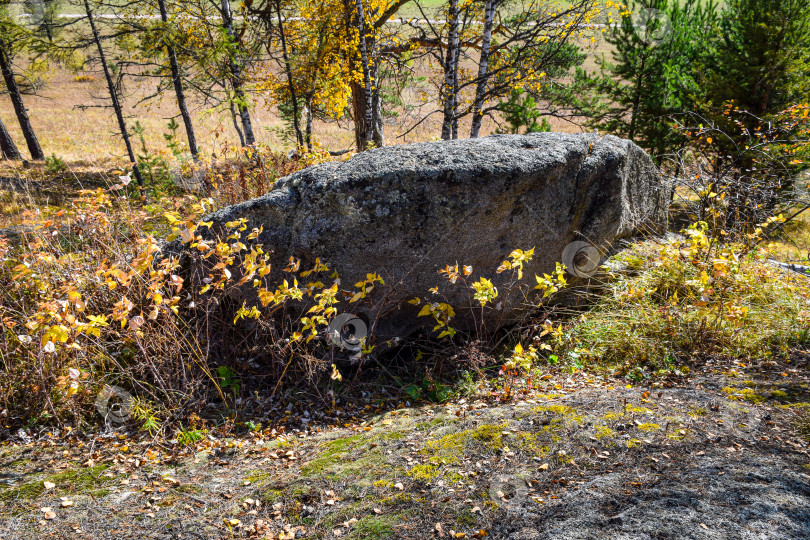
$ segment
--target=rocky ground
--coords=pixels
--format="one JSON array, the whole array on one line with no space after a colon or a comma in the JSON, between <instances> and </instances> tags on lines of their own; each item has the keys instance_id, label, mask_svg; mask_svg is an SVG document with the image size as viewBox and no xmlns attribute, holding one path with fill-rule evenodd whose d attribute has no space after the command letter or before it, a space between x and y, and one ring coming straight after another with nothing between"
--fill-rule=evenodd
<instances>
[{"instance_id":1,"label":"rocky ground","mask_svg":"<svg viewBox=\"0 0 810 540\"><path fill-rule=\"evenodd\" d=\"M0 538L432 538L806 538L810 537L810 458L806 436L810 431L810 388L807 371L810 354L797 352L789 363L707 365L679 382L638 386L581 373L549 375L536 391L504 404L485 391L442 405L411 406L369 399L355 414L328 418L306 411L291 411L286 430L257 431L243 438L207 438L186 446L116 432L89 440L44 434L37 441L0 445Z\"/></svg>"}]
</instances>

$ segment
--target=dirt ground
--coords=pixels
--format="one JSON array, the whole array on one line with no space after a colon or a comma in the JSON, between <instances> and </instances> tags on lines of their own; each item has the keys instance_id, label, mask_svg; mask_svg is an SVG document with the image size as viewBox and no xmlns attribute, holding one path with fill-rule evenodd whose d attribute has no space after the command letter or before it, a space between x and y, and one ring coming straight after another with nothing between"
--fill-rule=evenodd
<instances>
[{"instance_id":1,"label":"dirt ground","mask_svg":"<svg viewBox=\"0 0 810 540\"><path fill-rule=\"evenodd\" d=\"M323 412L312 403L267 413L272 426L235 439L210 435L188 446L115 430L79 439L64 433L41 433L24 442L20 433L0 447L0 538L414 538L628 538L810 538L810 456L808 452L810 389L807 373L810 351L799 351L786 363L705 364L681 380L637 386L584 373L550 373L540 390L502 404L485 388L447 404L414 405L368 396L362 401Z\"/></svg>"}]
</instances>

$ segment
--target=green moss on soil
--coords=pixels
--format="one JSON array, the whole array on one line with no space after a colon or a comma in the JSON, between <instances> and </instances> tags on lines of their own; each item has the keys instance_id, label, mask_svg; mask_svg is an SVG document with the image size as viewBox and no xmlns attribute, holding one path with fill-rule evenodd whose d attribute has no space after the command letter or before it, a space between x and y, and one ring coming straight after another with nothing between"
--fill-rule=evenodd
<instances>
[{"instance_id":1,"label":"green moss on soil","mask_svg":"<svg viewBox=\"0 0 810 540\"><path fill-rule=\"evenodd\" d=\"M740 388L726 387L721 390L727 394L729 399L734 400L744 400L755 404L765 402L766 397L757 393L753 388Z\"/></svg>"},{"instance_id":2,"label":"green moss on soil","mask_svg":"<svg viewBox=\"0 0 810 540\"><path fill-rule=\"evenodd\" d=\"M328 469L346 458L349 451L358 447L365 437L359 434L352 436L338 439L326 442L323 446L323 452L316 458L303 465L301 469L301 474L305 476L321 476Z\"/></svg>"},{"instance_id":3,"label":"green moss on soil","mask_svg":"<svg viewBox=\"0 0 810 540\"><path fill-rule=\"evenodd\" d=\"M270 479L271 475L270 473L260 470L256 470L252 471L249 471L246 476L245 479L253 484L257 484L260 485L266 483Z\"/></svg>"},{"instance_id":4,"label":"green moss on soil","mask_svg":"<svg viewBox=\"0 0 810 540\"><path fill-rule=\"evenodd\" d=\"M404 523L408 517L404 514L394 514L392 515L367 516L360 519L354 524L349 532L342 538L353 540L373 540L392 537L394 534L394 526L399 523Z\"/></svg>"},{"instance_id":5,"label":"green moss on soil","mask_svg":"<svg viewBox=\"0 0 810 540\"><path fill-rule=\"evenodd\" d=\"M55 492L62 493L86 493L110 483L113 479L99 476L110 467L106 463L89 468L82 468L78 466L72 470L50 476L38 481L30 482L4 490L0 492L0 501L6 502L18 499L31 500L38 498L45 491L44 482L49 481L56 485Z\"/></svg>"},{"instance_id":6,"label":"green moss on soil","mask_svg":"<svg viewBox=\"0 0 810 540\"><path fill-rule=\"evenodd\" d=\"M616 436L616 432L612 429L606 426L602 425L598 425L594 427L594 437L597 439L611 439Z\"/></svg>"},{"instance_id":7,"label":"green moss on soil","mask_svg":"<svg viewBox=\"0 0 810 540\"><path fill-rule=\"evenodd\" d=\"M445 435L437 439L429 439L419 453L426 456L426 462L413 467L408 471L408 475L418 481L430 482L440 477L449 482L458 482L464 478L447 467L459 462L466 456L478 454L493 454L504 447L503 432L508 426L507 422L502 424L487 424Z\"/></svg>"}]
</instances>

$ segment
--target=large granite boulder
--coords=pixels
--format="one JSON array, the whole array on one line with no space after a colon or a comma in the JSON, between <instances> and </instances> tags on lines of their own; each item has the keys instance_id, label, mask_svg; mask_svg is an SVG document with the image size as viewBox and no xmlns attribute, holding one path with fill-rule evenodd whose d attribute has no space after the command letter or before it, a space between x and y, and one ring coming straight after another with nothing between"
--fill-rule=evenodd
<instances>
[{"instance_id":1,"label":"large granite boulder","mask_svg":"<svg viewBox=\"0 0 810 540\"><path fill-rule=\"evenodd\" d=\"M419 307L406 302L416 297L433 301L446 298L456 309L459 327L469 323L463 307L470 308L470 287L450 284L438 271L449 264L472 265L472 277L490 277L501 293L491 316L496 325L508 324L525 313L526 303L523 293L509 294L504 287L512 272L494 273L513 249L536 248L534 258L525 268L526 284L535 285L534 274L550 273L558 260L571 268L572 277L587 277L596 268L598 255L620 238L661 228L665 224L668 194L655 167L645 152L628 140L594 134L541 133L528 135L501 135L476 139L409 144L365 151L344 162L331 162L311 167L279 180L272 191L261 197L223 209L207 217L217 225L247 217L249 227L264 227L259 240L272 251L273 278L289 278L281 272L290 257L301 259L301 270L310 268L318 257L341 275L341 287L350 290L371 271L385 278L385 287L377 287L370 301L343 305L371 324L378 341L408 334L433 319L416 317ZM427 292L438 285L439 295Z\"/></svg>"}]
</instances>

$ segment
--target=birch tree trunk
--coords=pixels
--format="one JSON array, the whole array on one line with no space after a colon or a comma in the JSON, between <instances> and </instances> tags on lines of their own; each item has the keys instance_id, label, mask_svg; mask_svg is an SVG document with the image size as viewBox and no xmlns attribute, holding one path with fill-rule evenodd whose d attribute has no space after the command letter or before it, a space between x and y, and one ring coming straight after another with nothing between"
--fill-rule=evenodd
<instances>
[{"instance_id":1,"label":"birch tree trunk","mask_svg":"<svg viewBox=\"0 0 810 540\"><path fill-rule=\"evenodd\" d=\"M293 126L296 137L297 145L301 148L304 144L304 137L300 125L297 95L293 80L292 69L289 57L286 41L286 33L284 27L280 0L275 0L275 6L278 19L279 38L281 47L282 59L287 79L288 88L290 95L292 108Z\"/></svg>"},{"instance_id":2,"label":"birch tree trunk","mask_svg":"<svg viewBox=\"0 0 810 540\"><path fill-rule=\"evenodd\" d=\"M312 152L313 149L312 144L312 123L313 119L312 108L313 94L306 95L305 116L305 124L306 128L305 135L305 140L308 151Z\"/></svg>"},{"instance_id":3,"label":"birch tree trunk","mask_svg":"<svg viewBox=\"0 0 810 540\"><path fill-rule=\"evenodd\" d=\"M364 103L363 109L364 127L363 140L358 141L358 150L361 151L368 149L373 143L373 99L372 72L367 44L367 28L365 21L364 9L362 0L355 0L357 15L357 25L359 33L359 46L364 80L363 93Z\"/></svg>"},{"instance_id":4,"label":"birch tree trunk","mask_svg":"<svg viewBox=\"0 0 810 540\"><path fill-rule=\"evenodd\" d=\"M444 77L442 93L443 109L443 118L441 138L447 140L453 138L454 127L456 123L457 101L457 86L459 35L459 9L458 0L449 0L448 15L448 42L444 60Z\"/></svg>"},{"instance_id":5,"label":"birch tree trunk","mask_svg":"<svg viewBox=\"0 0 810 540\"><path fill-rule=\"evenodd\" d=\"M15 79L11 64L11 60L6 43L0 37L0 69L8 91L17 118L27 145L29 151L33 160L44 160L45 157L30 121L28 114L23 101L22 96Z\"/></svg>"},{"instance_id":6,"label":"birch tree trunk","mask_svg":"<svg viewBox=\"0 0 810 540\"><path fill-rule=\"evenodd\" d=\"M238 52L234 51L229 54L229 68L232 78L231 82L242 126L246 146L252 147L255 143L255 139L250 116L243 87L244 84L241 65ZM235 34L233 28L233 19L231 9L230 0L221 0L223 26L230 40L232 46L236 46Z\"/></svg>"},{"instance_id":7,"label":"birch tree trunk","mask_svg":"<svg viewBox=\"0 0 810 540\"><path fill-rule=\"evenodd\" d=\"M453 61L455 66L453 80L453 107L452 130L451 136L453 140L458 140L458 125L459 117L457 113L458 111L458 104L459 84L458 69L459 63L460 47L458 44L455 49L455 56Z\"/></svg>"},{"instance_id":8,"label":"birch tree trunk","mask_svg":"<svg viewBox=\"0 0 810 540\"><path fill-rule=\"evenodd\" d=\"M187 108L186 100L182 83L180 69L175 50L171 44L167 42L166 47L167 56L169 57L172 79L178 106L185 127L190 151L195 162L198 161L198 151L192 119ZM165 0L158 0L158 4L162 22L168 25L168 17Z\"/></svg>"},{"instance_id":9,"label":"birch tree trunk","mask_svg":"<svg viewBox=\"0 0 810 540\"><path fill-rule=\"evenodd\" d=\"M494 24L496 9L496 0L486 0L484 14L484 23L483 27L481 48L473 108L472 124L470 134L471 139L479 137L480 130L483 118L483 110L485 102L485 96L486 88L489 78L489 59L491 47L492 33Z\"/></svg>"},{"instance_id":10,"label":"birch tree trunk","mask_svg":"<svg viewBox=\"0 0 810 540\"><path fill-rule=\"evenodd\" d=\"M384 128L382 120L382 97L378 85L373 92L373 107L372 116L373 120L372 133L372 137L374 145L379 148L385 146L384 135ZM376 81L379 79L375 73L374 80Z\"/></svg>"},{"instance_id":11,"label":"birch tree trunk","mask_svg":"<svg viewBox=\"0 0 810 540\"><path fill-rule=\"evenodd\" d=\"M111 101L117 120L122 137L127 151L128 157L133 166L133 174L142 193L144 187L142 177L139 170L126 126L117 92L109 68L91 7L88 0L84 0L84 5L94 41L97 47L100 62L102 66L109 92Z\"/></svg>"},{"instance_id":12,"label":"birch tree trunk","mask_svg":"<svg viewBox=\"0 0 810 540\"><path fill-rule=\"evenodd\" d=\"M354 117L355 131L355 142L358 149L360 149L367 145L368 138L371 139L375 147L380 147L384 146L384 127L382 121L382 98L377 87L372 93L372 111L371 116L372 120L372 124L367 124L368 113L365 89L363 85L352 81L351 86L352 93L352 109Z\"/></svg>"}]
</instances>

